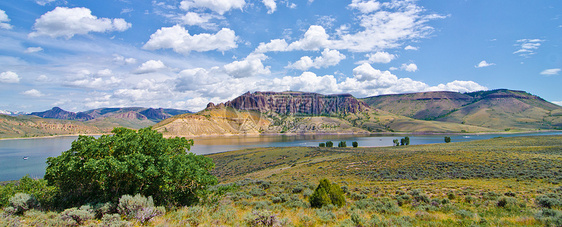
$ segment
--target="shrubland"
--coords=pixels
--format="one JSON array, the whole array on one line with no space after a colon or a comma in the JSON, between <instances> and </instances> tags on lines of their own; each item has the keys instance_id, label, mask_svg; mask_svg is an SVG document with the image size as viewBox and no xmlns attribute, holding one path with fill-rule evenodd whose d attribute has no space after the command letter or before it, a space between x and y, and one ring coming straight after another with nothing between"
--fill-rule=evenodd
<instances>
[{"instance_id":1,"label":"shrubland","mask_svg":"<svg viewBox=\"0 0 562 227\"><path fill-rule=\"evenodd\" d=\"M138 225L169 226L474 226L562 226L562 136L542 136L536 137L498 138L473 142L374 148L356 147L306 147L254 148L205 156L217 166L210 172L219 184L209 184L197 193L197 203L172 203L140 190L138 194L125 194L104 203L98 201L61 208L54 202L45 207L43 203L60 200L64 195L59 187L48 180L21 179L19 183L9 183L0 187L3 210L0 225L59 225L117 226ZM315 201L323 201L318 207Z\"/></svg>"}]
</instances>

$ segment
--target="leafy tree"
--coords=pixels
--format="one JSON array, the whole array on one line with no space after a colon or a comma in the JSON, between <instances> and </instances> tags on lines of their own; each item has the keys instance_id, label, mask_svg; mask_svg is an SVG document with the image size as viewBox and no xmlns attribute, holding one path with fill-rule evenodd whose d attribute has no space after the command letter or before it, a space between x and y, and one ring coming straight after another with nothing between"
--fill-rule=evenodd
<instances>
[{"instance_id":1,"label":"leafy tree","mask_svg":"<svg viewBox=\"0 0 562 227\"><path fill-rule=\"evenodd\" d=\"M321 143L320 142L319 147L326 147L326 144L325 143Z\"/></svg>"},{"instance_id":2,"label":"leafy tree","mask_svg":"<svg viewBox=\"0 0 562 227\"><path fill-rule=\"evenodd\" d=\"M352 144L352 146L356 148L357 146L358 148L358 142L356 141L355 140Z\"/></svg>"},{"instance_id":3,"label":"leafy tree","mask_svg":"<svg viewBox=\"0 0 562 227\"><path fill-rule=\"evenodd\" d=\"M409 145L410 143L410 139L407 135L404 139L405 141L405 145Z\"/></svg>"},{"instance_id":4,"label":"leafy tree","mask_svg":"<svg viewBox=\"0 0 562 227\"><path fill-rule=\"evenodd\" d=\"M406 141L405 142L405 138L401 138L400 140L400 144L401 146L405 145Z\"/></svg>"},{"instance_id":5,"label":"leafy tree","mask_svg":"<svg viewBox=\"0 0 562 227\"><path fill-rule=\"evenodd\" d=\"M450 143L451 142L451 138L447 136L445 136L444 139L445 143Z\"/></svg>"},{"instance_id":6,"label":"leafy tree","mask_svg":"<svg viewBox=\"0 0 562 227\"><path fill-rule=\"evenodd\" d=\"M159 204L174 205L188 205L198 202L200 194L209 186L217 183L217 179L208 172L215 166L210 158L185 152L193 145L193 141L182 138L165 139L161 134L149 128L141 129L137 131L124 128L115 128L112 135L104 135L97 139L90 136L81 136L73 142L70 150L63 152L60 156L48 158L45 179L60 190L59 197L62 206L73 206L93 202L117 202L122 195L131 194L140 194L146 196L152 196Z\"/></svg>"},{"instance_id":7,"label":"leafy tree","mask_svg":"<svg viewBox=\"0 0 562 227\"><path fill-rule=\"evenodd\" d=\"M326 179L322 179L317 187L313 193L309 198L309 201L312 207L319 208L325 205L329 205L331 204L340 207L346 204L345 199L343 191L338 185L334 183L330 183L330 181Z\"/></svg>"},{"instance_id":8,"label":"leafy tree","mask_svg":"<svg viewBox=\"0 0 562 227\"><path fill-rule=\"evenodd\" d=\"M398 139L394 139L393 142L393 143L395 146L399 146L400 144Z\"/></svg>"},{"instance_id":9,"label":"leafy tree","mask_svg":"<svg viewBox=\"0 0 562 227\"><path fill-rule=\"evenodd\" d=\"M346 142L347 141L340 141L338 145L338 147L347 147Z\"/></svg>"},{"instance_id":10,"label":"leafy tree","mask_svg":"<svg viewBox=\"0 0 562 227\"><path fill-rule=\"evenodd\" d=\"M327 141L326 143L326 147L333 147L333 142L331 141Z\"/></svg>"}]
</instances>

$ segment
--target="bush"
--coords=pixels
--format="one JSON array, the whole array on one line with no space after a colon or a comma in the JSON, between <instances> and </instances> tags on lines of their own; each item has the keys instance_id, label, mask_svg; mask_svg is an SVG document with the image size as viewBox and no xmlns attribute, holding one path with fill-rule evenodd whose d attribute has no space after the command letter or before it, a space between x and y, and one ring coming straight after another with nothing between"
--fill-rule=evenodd
<instances>
[{"instance_id":1,"label":"bush","mask_svg":"<svg viewBox=\"0 0 562 227\"><path fill-rule=\"evenodd\" d=\"M89 220L94 218L94 214L91 207L89 206L83 206L79 208L72 208L64 210L60 215L61 219L68 222L74 222L78 225L80 225L84 223L84 221Z\"/></svg>"},{"instance_id":2,"label":"bush","mask_svg":"<svg viewBox=\"0 0 562 227\"><path fill-rule=\"evenodd\" d=\"M127 222L121 220L121 216L118 214L106 214L102 217L101 221L102 226L115 227L127 226Z\"/></svg>"},{"instance_id":3,"label":"bush","mask_svg":"<svg viewBox=\"0 0 562 227\"><path fill-rule=\"evenodd\" d=\"M320 142L319 147L326 147L326 144L325 143L321 143Z\"/></svg>"},{"instance_id":4,"label":"bush","mask_svg":"<svg viewBox=\"0 0 562 227\"><path fill-rule=\"evenodd\" d=\"M47 180L41 179L33 179L26 175L19 180L15 182L8 183L4 185L0 185L0 207L4 207L9 206L10 202L9 199L18 193L23 193L28 194L34 197L39 205L43 208L49 208L54 203L54 199L56 194L56 188L52 186L48 186Z\"/></svg>"},{"instance_id":5,"label":"bush","mask_svg":"<svg viewBox=\"0 0 562 227\"><path fill-rule=\"evenodd\" d=\"M341 188L335 183L331 184L328 179L322 179L312 195L309 197L309 201L312 207L319 208L326 205L332 204L339 207L343 206L345 203L345 199L344 194Z\"/></svg>"},{"instance_id":6,"label":"bush","mask_svg":"<svg viewBox=\"0 0 562 227\"><path fill-rule=\"evenodd\" d=\"M446 143L450 143L451 142L451 138L447 136L444 137L444 142Z\"/></svg>"},{"instance_id":7,"label":"bush","mask_svg":"<svg viewBox=\"0 0 562 227\"><path fill-rule=\"evenodd\" d=\"M505 208L510 207L516 207L518 203L517 200L517 199L510 197L506 197L504 196L499 199L496 205L499 207Z\"/></svg>"},{"instance_id":8,"label":"bush","mask_svg":"<svg viewBox=\"0 0 562 227\"><path fill-rule=\"evenodd\" d=\"M562 205L560 203L560 202L556 196L557 195L552 194L550 195L543 195L539 196L535 199L535 203L541 207L550 209L554 207Z\"/></svg>"},{"instance_id":9,"label":"bush","mask_svg":"<svg viewBox=\"0 0 562 227\"><path fill-rule=\"evenodd\" d=\"M23 193L18 193L9 199L10 205L10 206L14 208L13 212L16 214L22 214L26 211L34 208L38 206L36 199L31 195Z\"/></svg>"},{"instance_id":10,"label":"bush","mask_svg":"<svg viewBox=\"0 0 562 227\"><path fill-rule=\"evenodd\" d=\"M63 152L60 156L48 158L45 179L60 190L59 194L61 201L65 201L64 206L74 206L84 204L110 201L115 202L124 194L140 194L152 196L161 204L172 205L189 205L199 201L200 192L206 190L208 186L216 184L218 179L208 172L215 166L210 158L185 152L193 145L193 140L187 140L183 138L164 139L162 134L147 128L136 131L124 128L115 128L112 135L104 135L96 139L91 136L81 136L73 142L70 150Z\"/></svg>"},{"instance_id":11,"label":"bush","mask_svg":"<svg viewBox=\"0 0 562 227\"><path fill-rule=\"evenodd\" d=\"M276 226L278 223L278 221L275 214L272 214L272 212L265 210L261 211L254 211L250 214L247 214L245 218L246 223L250 226Z\"/></svg>"},{"instance_id":12,"label":"bush","mask_svg":"<svg viewBox=\"0 0 562 227\"><path fill-rule=\"evenodd\" d=\"M347 141L341 141L338 143L338 147L347 147L346 142Z\"/></svg>"},{"instance_id":13,"label":"bush","mask_svg":"<svg viewBox=\"0 0 562 227\"><path fill-rule=\"evenodd\" d=\"M355 141L353 143L352 141L352 145L354 148L358 147L358 143L359 142Z\"/></svg>"},{"instance_id":14,"label":"bush","mask_svg":"<svg viewBox=\"0 0 562 227\"><path fill-rule=\"evenodd\" d=\"M326 143L326 147L333 147L333 142L331 141L327 141Z\"/></svg>"},{"instance_id":15,"label":"bush","mask_svg":"<svg viewBox=\"0 0 562 227\"><path fill-rule=\"evenodd\" d=\"M118 211L120 214L125 216L130 219L136 219L142 223L144 223L154 217L161 215L165 213L165 209L162 207L155 207L152 197L150 195L148 198L138 194L134 196L126 195L122 196L119 200Z\"/></svg>"}]
</instances>

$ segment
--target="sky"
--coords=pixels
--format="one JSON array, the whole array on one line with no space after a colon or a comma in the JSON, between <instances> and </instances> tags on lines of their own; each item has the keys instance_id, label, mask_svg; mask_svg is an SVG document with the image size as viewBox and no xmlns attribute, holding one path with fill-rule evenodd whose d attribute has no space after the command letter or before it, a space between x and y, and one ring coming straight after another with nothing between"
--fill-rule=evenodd
<instances>
[{"instance_id":1,"label":"sky","mask_svg":"<svg viewBox=\"0 0 562 227\"><path fill-rule=\"evenodd\" d=\"M144 1L122 0L0 0L0 110L33 112L46 110L56 106L74 112L107 107L135 107L172 108L199 111L210 102L218 103L227 101L249 91L300 91L327 94L349 93L359 98L378 95L432 91L468 92L502 88L525 91L562 106L562 0L527 0L515 1L493 0L380 0L162 0Z\"/></svg>"}]
</instances>

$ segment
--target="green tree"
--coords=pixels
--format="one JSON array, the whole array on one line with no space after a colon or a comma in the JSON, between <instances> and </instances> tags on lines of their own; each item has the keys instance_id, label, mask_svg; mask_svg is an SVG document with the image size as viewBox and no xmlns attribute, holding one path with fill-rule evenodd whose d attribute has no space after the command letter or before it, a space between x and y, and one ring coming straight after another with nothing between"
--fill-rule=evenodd
<instances>
[{"instance_id":1,"label":"green tree","mask_svg":"<svg viewBox=\"0 0 562 227\"><path fill-rule=\"evenodd\" d=\"M450 143L451 142L451 138L447 136L445 136L444 139L445 143Z\"/></svg>"},{"instance_id":2,"label":"green tree","mask_svg":"<svg viewBox=\"0 0 562 227\"><path fill-rule=\"evenodd\" d=\"M405 145L406 141L405 138L401 138L400 140L400 144L401 146Z\"/></svg>"},{"instance_id":3,"label":"green tree","mask_svg":"<svg viewBox=\"0 0 562 227\"><path fill-rule=\"evenodd\" d=\"M345 199L343 191L338 185L334 183L330 183L330 181L326 179L322 179L317 187L313 193L309 198L309 200L311 207L318 208L322 207L322 206L331 204L340 207L346 204Z\"/></svg>"},{"instance_id":4,"label":"green tree","mask_svg":"<svg viewBox=\"0 0 562 227\"><path fill-rule=\"evenodd\" d=\"M331 141L327 141L326 143L326 147L333 147L333 142Z\"/></svg>"},{"instance_id":5,"label":"green tree","mask_svg":"<svg viewBox=\"0 0 562 227\"><path fill-rule=\"evenodd\" d=\"M358 147L358 142L356 141L355 140L352 144L352 145L354 148Z\"/></svg>"},{"instance_id":6,"label":"green tree","mask_svg":"<svg viewBox=\"0 0 562 227\"><path fill-rule=\"evenodd\" d=\"M400 144L398 139L394 139L393 142L393 143L395 146L399 146Z\"/></svg>"},{"instance_id":7,"label":"green tree","mask_svg":"<svg viewBox=\"0 0 562 227\"><path fill-rule=\"evenodd\" d=\"M319 147L326 147L326 144L325 143L321 143L320 142Z\"/></svg>"},{"instance_id":8,"label":"green tree","mask_svg":"<svg viewBox=\"0 0 562 227\"><path fill-rule=\"evenodd\" d=\"M338 143L338 147L347 147L346 141L341 141Z\"/></svg>"},{"instance_id":9,"label":"green tree","mask_svg":"<svg viewBox=\"0 0 562 227\"><path fill-rule=\"evenodd\" d=\"M407 135L404 139L405 141L405 145L409 145L410 143L410 139Z\"/></svg>"},{"instance_id":10,"label":"green tree","mask_svg":"<svg viewBox=\"0 0 562 227\"><path fill-rule=\"evenodd\" d=\"M81 136L73 142L70 150L63 152L60 156L48 158L45 178L49 184L58 187L62 206L73 206L93 202L117 202L122 195L130 194L140 194L146 196L152 196L159 204L174 205L189 205L199 201L199 197L209 186L217 183L217 179L208 172L215 166L210 158L185 152L193 145L193 141L182 138L165 139L161 134L149 128L141 129L137 131L124 128L115 128L112 135L104 135L97 139L90 136Z\"/></svg>"}]
</instances>

